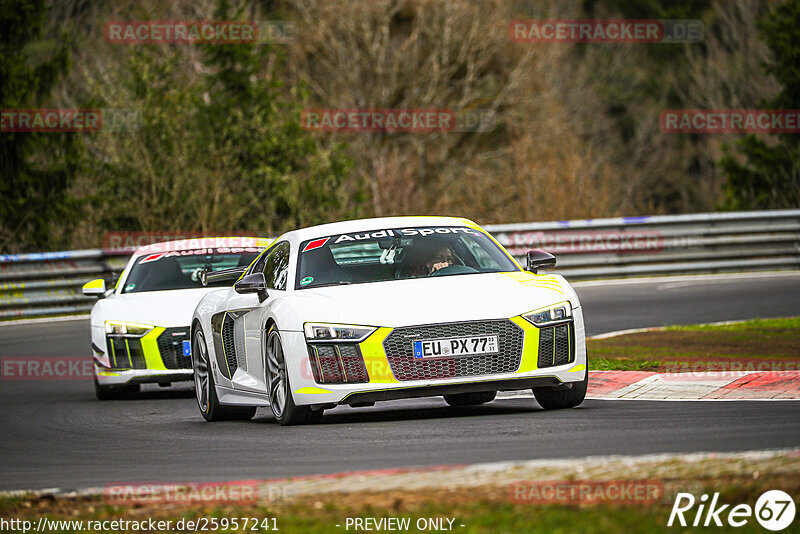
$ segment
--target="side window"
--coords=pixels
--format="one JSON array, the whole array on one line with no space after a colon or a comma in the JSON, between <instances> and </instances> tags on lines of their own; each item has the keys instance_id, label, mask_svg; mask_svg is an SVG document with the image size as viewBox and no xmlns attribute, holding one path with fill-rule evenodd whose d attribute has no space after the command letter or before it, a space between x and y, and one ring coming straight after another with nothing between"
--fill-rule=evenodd
<instances>
[{"instance_id":1,"label":"side window","mask_svg":"<svg viewBox=\"0 0 800 534\"><path fill-rule=\"evenodd\" d=\"M263 272L266 280L266 284L268 288L280 290L285 290L287 286L289 261L290 246L288 242L283 242L274 246L266 256L266 261L264 265Z\"/></svg>"},{"instance_id":2,"label":"side window","mask_svg":"<svg viewBox=\"0 0 800 534\"><path fill-rule=\"evenodd\" d=\"M255 262L248 271L248 274L263 271L263 270L269 251L265 251L260 254Z\"/></svg>"}]
</instances>

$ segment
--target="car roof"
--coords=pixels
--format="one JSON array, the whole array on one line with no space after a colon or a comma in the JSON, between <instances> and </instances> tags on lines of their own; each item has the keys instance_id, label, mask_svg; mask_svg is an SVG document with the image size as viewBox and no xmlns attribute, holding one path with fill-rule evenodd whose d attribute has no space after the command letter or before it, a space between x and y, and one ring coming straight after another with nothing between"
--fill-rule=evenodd
<instances>
[{"instance_id":1,"label":"car roof","mask_svg":"<svg viewBox=\"0 0 800 534\"><path fill-rule=\"evenodd\" d=\"M342 234L384 229L432 226L456 226L461 227L465 226L478 228L477 224L468 219L456 217L432 216L401 216L399 217L392 217L370 218L329 223L296 230L284 234L281 238L295 240L299 242L314 238Z\"/></svg>"},{"instance_id":2,"label":"car roof","mask_svg":"<svg viewBox=\"0 0 800 534\"><path fill-rule=\"evenodd\" d=\"M162 252L166 252L207 248L263 248L268 246L271 241L270 239L250 236L210 236L206 237L196 237L150 244L139 247L133 254L134 258L142 255Z\"/></svg>"}]
</instances>

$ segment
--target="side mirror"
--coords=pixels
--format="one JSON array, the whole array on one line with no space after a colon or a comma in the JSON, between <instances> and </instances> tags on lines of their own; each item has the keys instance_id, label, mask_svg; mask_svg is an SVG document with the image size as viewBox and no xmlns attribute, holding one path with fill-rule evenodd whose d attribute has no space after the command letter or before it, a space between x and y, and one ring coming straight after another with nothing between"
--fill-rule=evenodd
<instances>
[{"instance_id":1,"label":"side mirror","mask_svg":"<svg viewBox=\"0 0 800 534\"><path fill-rule=\"evenodd\" d=\"M238 280L234 285L234 290L239 294L257 293L259 298L259 302L263 302L267 297L266 282L264 274L261 272L256 272L245 276Z\"/></svg>"},{"instance_id":2,"label":"side mirror","mask_svg":"<svg viewBox=\"0 0 800 534\"><path fill-rule=\"evenodd\" d=\"M211 284L229 282L233 282L240 278L248 268L246 267L239 267L209 272L202 270L200 271L199 276L202 285L207 286Z\"/></svg>"},{"instance_id":3,"label":"side mirror","mask_svg":"<svg viewBox=\"0 0 800 534\"><path fill-rule=\"evenodd\" d=\"M104 279L96 279L86 283L82 287L82 291L83 295L88 296L93 296L99 298L104 298L106 293L106 287Z\"/></svg>"},{"instance_id":4,"label":"side mirror","mask_svg":"<svg viewBox=\"0 0 800 534\"><path fill-rule=\"evenodd\" d=\"M556 259L553 255L541 250L531 250L527 252L527 263L526 270L534 273L538 273L538 270L544 268L551 268L556 266Z\"/></svg>"}]
</instances>

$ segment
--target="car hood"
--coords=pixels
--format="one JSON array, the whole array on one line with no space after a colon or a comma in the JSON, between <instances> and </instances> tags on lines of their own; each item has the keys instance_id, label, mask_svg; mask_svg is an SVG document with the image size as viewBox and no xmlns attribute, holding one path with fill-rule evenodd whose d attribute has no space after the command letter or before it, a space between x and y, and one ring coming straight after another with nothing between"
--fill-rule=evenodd
<instances>
[{"instance_id":1,"label":"car hood","mask_svg":"<svg viewBox=\"0 0 800 534\"><path fill-rule=\"evenodd\" d=\"M188 289L136 293L116 294L101 300L94 306L91 316L91 322L93 326L103 326L105 320L112 320L136 322L165 327L189 326L194 309L203 296L220 288L194 288Z\"/></svg>"},{"instance_id":2,"label":"car hood","mask_svg":"<svg viewBox=\"0 0 800 534\"><path fill-rule=\"evenodd\" d=\"M521 272L517 273L490 273L347 285L295 291L292 300L296 315L290 329L301 329L303 321L313 321L389 327L512 317L553 303L570 300L575 307L579 305L575 293L562 277L555 275L536 275Z\"/></svg>"}]
</instances>

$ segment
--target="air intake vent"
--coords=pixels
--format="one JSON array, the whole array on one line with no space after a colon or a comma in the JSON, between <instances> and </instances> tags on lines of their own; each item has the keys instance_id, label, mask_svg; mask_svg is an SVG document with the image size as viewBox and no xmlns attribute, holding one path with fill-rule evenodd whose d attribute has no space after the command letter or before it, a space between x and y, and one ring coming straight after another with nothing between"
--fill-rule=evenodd
<instances>
[{"instance_id":1,"label":"air intake vent","mask_svg":"<svg viewBox=\"0 0 800 534\"><path fill-rule=\"evenodd\" d=\"M550 367L564 365L575 361L575 344L574 323L570 322L571 323L550 327L541 328L539 332L539 343L538 366L540 369Z\"/></svg>"},{"instance_id":2,"label":"air intake vent","mask_svg":"<svg viewBox=\"0 0 800 534\"><path fill-rule=\"evenodd\" d=\"M107 336L107 348L111 366L114 369L146 369L147 367L140 340L139 338L116 336Z\"/></svg>"},{"instance_id":3,"label":"air intake vent","mask_svg":"<svg viewBox=\"0 0 800 534\"><path fill-rule=\"evenodd\" d=\"M356 344L319 344L309 344L308 348L314 380L318 383L361 383L370 381L359 348Z\"/></svg>"},{"instance_id":4,"label":"air intake vent","mask_svg":"<svg viewBox=\"0 0 800 534\"><path fill-rule=\"evenodd\" d=\"M176 369L192 369L191 356L183 355L183 342L189 339L190 327L179 327L167 328L161 333L157 339L157 344L161 357L163 363L166 368L171 370Z\"/></svg>"},{"instance_id":5,"label":"air intake vent","mask_svg":"<svg viewBox=\"0 0 800 534\"><path fill-rule=\"evenodd\" d=\"M236 353L234 339L234 325L235 321L233 317L229 314L225 316L221 331L221 335L225 359L230 373L223 373L227 378L231 378L238 367L238 362L236 357Z\"/></svg>"}]
</instances>

